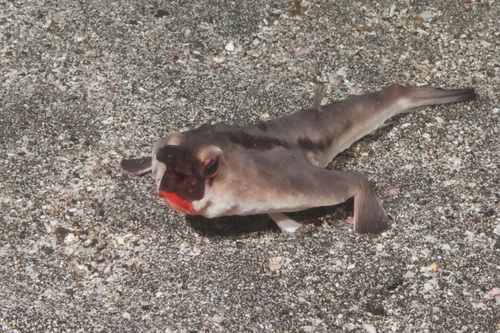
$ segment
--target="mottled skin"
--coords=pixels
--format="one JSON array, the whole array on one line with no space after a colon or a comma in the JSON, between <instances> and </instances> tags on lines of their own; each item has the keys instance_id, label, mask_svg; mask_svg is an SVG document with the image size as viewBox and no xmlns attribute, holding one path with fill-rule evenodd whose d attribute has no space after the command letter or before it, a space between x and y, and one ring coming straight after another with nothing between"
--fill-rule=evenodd
<instances>
[{"instance_id":1,"label":"mottled skin","mask_svg":"<svg viewBox=\"0 0 500 333\"><path fill-rule=\"evenodd\" d=\"M359 233L378 233L388 228L389 220L367 178L359 173L323 169L334 157L362 137L372 132L393 116L417 108L432 105L466 101L476 98L472 89L443 90L427 87L404 87L400 85L393 85L376 93L354 96L344 100L321 106L324 89L319 89L315 97L314 107L265 122L242 126L221 124L204 126L182 133L175 133L163 138L155 144L151 158L123 160L121 164L125 171L138 175L151 170L161 197L172 208L210 218L228 215L246 215L268 213L284 231L293 231L300 225L281 214L315 207L339 204L354 197L354 230Z\"/></svg>"}]
</instances>

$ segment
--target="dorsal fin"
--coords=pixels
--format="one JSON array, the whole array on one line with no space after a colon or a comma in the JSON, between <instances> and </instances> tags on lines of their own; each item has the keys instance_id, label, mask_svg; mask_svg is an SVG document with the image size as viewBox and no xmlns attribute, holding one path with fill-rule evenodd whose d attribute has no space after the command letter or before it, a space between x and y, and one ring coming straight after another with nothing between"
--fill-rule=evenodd
<instances>
[{"instance_id":1,"label":"dorsal fin","mask_svg":"<svg viewBox=\"0 0 500 333\"><path fill-rule=\"evenodd\" d=\"M320 85L316 87L313 102L313 108L316 109L320 110L321 106L321 103L324 97L326 90L326 86L324 85Z\"/></svg>"}]
</instances>

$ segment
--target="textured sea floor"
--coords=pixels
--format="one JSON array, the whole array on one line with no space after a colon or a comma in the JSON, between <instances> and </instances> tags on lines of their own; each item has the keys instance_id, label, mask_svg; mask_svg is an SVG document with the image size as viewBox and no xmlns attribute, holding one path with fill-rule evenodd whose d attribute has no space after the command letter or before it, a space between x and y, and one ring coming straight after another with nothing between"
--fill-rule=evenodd
<instances>
[{"instance_id":1,"label":"textured sea floor","mask_svg":"<svg viewBox=\"0 0 500 333\"><path fill-rule=\"evenodd\" d=\"M9 332L500 332L500 47L500 2L475 0L423 1L224 1L16 1L0 1L0 177L0 331ZM118 167L121 158L147 155L156 139L168 133L222 121L241 124L284 115L312 105L314 88L321 83L327 85L327 101L379 89L392 83L429 85L446 88L475 87L478 97L477 101L429 108L397 117L387 126L355 144L332 161L331 168L360 171L370 178L392 220L391 229L379 236L364 237L354 234L346 218L352 214L352 203L312 210L294 216L306 224L295 234L283 234L264 216L208 220L172 211L156 197L152 178L125 176Z\"/></svg>"}]
</instances>

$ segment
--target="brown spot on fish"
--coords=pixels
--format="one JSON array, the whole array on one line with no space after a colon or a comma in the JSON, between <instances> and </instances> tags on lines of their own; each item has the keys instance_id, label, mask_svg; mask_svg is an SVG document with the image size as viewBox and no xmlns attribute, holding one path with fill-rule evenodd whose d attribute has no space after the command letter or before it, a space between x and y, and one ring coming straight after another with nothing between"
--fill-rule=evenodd
<instances>
[{"instance_id":1,"label":"brown spot on fish","mask_svg":"<svg viewBox=\"0 0 500 333\"><path fill-rule=\"evenodd\" d=\"M324 140L314 141L311 140L306 138L298 138L298 143L301 149L308 151L319 151L323 152L328 149L331 145L333 141L332 138L328 138Z\"/></svg>"},{"instance_id":2,"label":"brown spot on fish","mask_svg":"<svg viewBox=\"0 0 500 333\"><path fill-rule=\"evenodd\" d=\"M228 133L229 138L232 143L238 144L246 148L261 150L263 151L270 150L276 147L283 147L289 149L291 145L287 142L277 138L265 136L254 136L250 134L243 131L234 132Z\"/></svg>"},{"instance_id":3,"label":"brown spot on fish","mask_svg":"<svg viewBox=\"0 0 500 333\"><path fill-rule=\"evenodd\" d=\"M256 124L257 128L258 128L265 132L265 130L266 132L268 127L267 124L264 122L262 121Z\"/></svg>"}]
</instances>

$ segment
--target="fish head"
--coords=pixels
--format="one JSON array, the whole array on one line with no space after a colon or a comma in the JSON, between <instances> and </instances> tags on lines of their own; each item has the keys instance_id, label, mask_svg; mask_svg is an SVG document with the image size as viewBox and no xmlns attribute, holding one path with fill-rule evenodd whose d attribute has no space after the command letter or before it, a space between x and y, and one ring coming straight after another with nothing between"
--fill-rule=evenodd
<instances>
[{"instance_id":1,"label":"fish head","mask_svg":"<svg viewBox=\"0 0 500 333\"><path fill-rule=\"evenodd\" d=\"M165 203L173 209L181 211L193 215L198 213L193 206L193 202L203 199L205 193L205 189L220 172L223 166L223 153L221 149L214 145L200 143L196 144L190 143L186 143L183 139L182 135L178 134L160 140L154 147L152 157L152 175L155 181L159 197L163 199Z\"/></svg>"}]
</instances>

